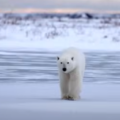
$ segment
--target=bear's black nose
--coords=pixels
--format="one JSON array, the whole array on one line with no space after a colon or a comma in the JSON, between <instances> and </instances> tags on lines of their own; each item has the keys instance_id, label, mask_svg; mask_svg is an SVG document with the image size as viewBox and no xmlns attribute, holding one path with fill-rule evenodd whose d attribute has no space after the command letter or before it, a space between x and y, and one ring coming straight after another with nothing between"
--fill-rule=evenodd
<instances>
[{"instance_id":1,"label":"bear's black nose","mask_svg":"<svg viewBox=\"0 0 120 120\"><path fill-rule=\"evenodd\" d=\"M63 71L66 71L68 69L64 68L63 67Z\"/></svg>"}]
</instances>

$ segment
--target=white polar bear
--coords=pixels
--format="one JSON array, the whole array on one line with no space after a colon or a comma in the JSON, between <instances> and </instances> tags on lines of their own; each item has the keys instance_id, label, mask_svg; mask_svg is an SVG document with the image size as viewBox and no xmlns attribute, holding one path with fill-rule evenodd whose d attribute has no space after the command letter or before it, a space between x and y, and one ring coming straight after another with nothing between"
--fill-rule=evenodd
<instances>
[{"instance_id":1,"label":"white polar bear","mask_svg":"<svg viewBox=\"0 0 120 120\"><path fill-rule=\"evenodd\" d=\"M76 48L71 47L67 49L63 51L63 52L58 58L57 56L58 70L60 81L61 97L63 99L73 100L76 100L80 98L79 94L81 91L82 85L82 81L84 76L85 66L85 55Z\"/></svg>"}]
</instances>

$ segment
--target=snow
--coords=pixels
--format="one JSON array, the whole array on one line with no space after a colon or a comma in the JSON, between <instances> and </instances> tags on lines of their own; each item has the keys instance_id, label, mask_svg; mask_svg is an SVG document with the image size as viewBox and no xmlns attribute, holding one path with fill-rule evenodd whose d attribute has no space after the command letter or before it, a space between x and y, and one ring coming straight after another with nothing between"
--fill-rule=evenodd
<instances>
[{"instance_id":1,"label":"snow","mask_svg":"<svg viewBox=\"0 0 120 120\"><path fill-rule=\"evenodd\" d=\"M47 41L41 42L24 41L24 43L19 41L10 41L10 44L9 41L3 41L1 42L0 40L0 49L3 50L27 50L28 52L28 50L32 51L30 50L35 51L33 50L37 51L35 50L40 51L47 51L51 52L49 51L54 52L52 51L58 52L69 47L75 47L80 49L84 51L107 51L105 52L109 51L111 52L114 51L120 51L120 47L119 47L120 45L116 43L105 43L107 44L101 43L98 44L94 43L81 43L80 42L81 46L77 43L71 42L72 43L68 42L68 44L66 41L64 46L64 42L61 41L60 45L58 41L53 42L55 41L50 42L50 43L46 40ZM45 43L49 43L50 44L47 44Z\"/></svg>"},{"instance_id":2,"label":"snow","mask_svg":"<svg viewBox=\"0 0 120 120\"><path fill-rule=\"evenodd\" d=\"M76 114L79 119L81 117L78 115L82 115L84 117L88 115L92 115L92 114L98 117L106 115L108 117L117 115L118 118L120 118L120 95L119 97L120 85L118 84L104 84L88 83L90 84L84 83L83 85L83 89L81 95L81 100L73 101L61 100L60 97L60 93L59 86L58 82L56 83L26 83L28 84L18 83L0 84L0 104L1 102L0 109L1 111L5 111L5 110L11 113L11 116L15 116L12 112L12 111L17 112L15 111L19 111L18 117L24 110L24 118L29 112L29 118L34 113L38 113L39 111L39 115L37 119L40 118L40 117L42 113L49 114L51 117L58 113L58 117L61 115L67 115L71 116L70 112L71 113L72 113L75 118ZM4 117L4 115L0 113L0 116Z\"/></svg>"},{"instance_id":3,"label":"snow","mask_svg":"<svg viewBox=\"0 0 120 120\"><path fill-rule=\"evenodd\" d=\"M120 84L115 84L117 83L113 78L113 82L106 82L102 80L95 83L93 82L85 82L83 86L83 90L81 94L81 100L75 101L60 100L60 93L59 86L58 82L52 82L24 83L20 82L12 83L0 83L0 120L10 120L8 119L17 120L32 120L49 119L54 120L58 119L80 120L78 119L87 120L100 120L105 119L114 120L120 120L120 97L119 93L120 89ZM120 26L119 28L120 20L118 19L108 19L106 22L106 19L93 19L89 20L85 18L86 19L60 19L36 19L35 21L31 20L12 20L6 19L1 17L0 22L0 54L12 56L17 54L19 57L25 57L28 53L26 55L22 56L24 53L24 51L49 51L48 57L53 55L52 51L57 52L62 50L68 47L73 46L78 48L84 51L106 51L111 52L120 51L120 40L119 36L120 32ZM23 76L25 80L29 78L36 79L50 79L54 79L54 75L39 74L40 76L35 75ZM23 64L20 65L13 68L26 69L31 68ZM32 65L32 69L41 70L46 70L46 68L41 66L40 68L33 66ZM12 63L17 61L18 63L21 61L12 59L11 60L7 59ZM39 55L41 53L30 53L33 56ZM16 51L23 50L23 52L19 52L15 53L9 51ZM12 80L17 78L15 78L15 74L13 74ZM48 70L56 70L55 68L47 69ZM9 67L4 65L5 70ZM93 74L91 71L89 74ZM100 73L98 77L102 75ZM102 60L107 60L106 58ZM96 61L92 60L94 63ZM44 53L41 55L44 56ZM103 78L104 76L100 77Z\"/></svg>"},{"instance_id":4,"label":"snow","mask_svg":"<svg viewBox=\"0 0 120 120\"><path fill-rule=\"evenodd\" d=\"M120 30L119 23L120 23L119 19L107 19L109 20L103 19L90 19L92 20L84 19L61 19L61 21L52 19L38 19L34 21L32 19L30 20L11 20L3 18L0 22L1 27L0 30L0 49L3 50L31 50L56 51L60 51L68 47L74 46L85 51L120 51L120 41L119 36Z\"/></svg>"}]
</instances>

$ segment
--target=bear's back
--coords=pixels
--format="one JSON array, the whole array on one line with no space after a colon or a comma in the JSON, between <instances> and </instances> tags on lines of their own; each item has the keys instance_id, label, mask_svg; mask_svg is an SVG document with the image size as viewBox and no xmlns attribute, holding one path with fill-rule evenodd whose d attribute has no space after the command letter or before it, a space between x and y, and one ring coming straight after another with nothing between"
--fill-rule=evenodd
<instances>
[{"instance_id":1,"label":"bear's back","mask_svg":"<svg viewBox=\"0 0 120 120\"><path fill-rule=\"evenodd\" d=\"M73 47L71 47L67 49L62 52L62 55L70 55L74 57L78 57L84 54L78 49Z\"/></svg>"},{"instance_id":2,"label":"bear's back","mask_svg":"<svg viewBox=\"0 0 120 120\"><path fill-rule=\"evenodd\" d=\"M78 49L74 47L69 47L71 48L68 48L62 52L61 57L62 58L66 58L68 56L73 57L80 63L84 63L85 59L85 56L83 52Z\"/></svg>"}]
</instances>

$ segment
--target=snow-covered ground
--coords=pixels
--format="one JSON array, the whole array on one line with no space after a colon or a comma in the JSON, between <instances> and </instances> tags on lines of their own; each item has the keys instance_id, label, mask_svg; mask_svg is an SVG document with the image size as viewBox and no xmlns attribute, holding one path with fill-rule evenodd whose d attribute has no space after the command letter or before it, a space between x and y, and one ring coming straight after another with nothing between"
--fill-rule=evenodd
<instances>
[{"instance_id":1,"label":"snow-covered ground","mask_svg":"<svg viewBox=\"0 0 120 120\"><path fill-rule=\"evenodd\" d=\"M119 93L120 89L120 79L119 69L120 64L119 60L120 58L119 54L120 50L120 19L88 19L84 18L78 19L38 19L32 20L7 19L1 17L0 22L0 82L5 82L0 84L0 120L45 120L49 119L54 120L62 120L66 119L73 120L108 120L120 120L120 97ZM70 46L74 46L81 49L85 51L87 63L83 85L83 88L81 96L81 100L77 101L66 101L60 99L59 83L57 74L56 59L58 52ZM25 83L29 81L34 83Z\"/></svg>"},{"instance_id":2,"label":"snow-covered ground","mask_svg":"<svg viewBox=\"0 0 120 120\"><path fill-rule=\"evenodd\" d=\"M33 118L37 120L42 119L46 120L47 118L55 120L56 118L60 120L60 119L64 119L68 118L71 120L75 119L77 120L81 119L88 120L102 120L100 119L107 120L105 119L114 120L112 119L119 120L120 118L120 98L119 93L120 89L120 85L104 84L84 84L83 86L83 90L81 96L81 100L75 101L60 100L60 96L59 83L42 83L36 84L32 83L28 84L18 83L20 84L0 84L0 120L4 120L13 119L11 120L20 119L25 120L27 119L32 120Z\"/></svg>"},{"instance_id":3,"label":"snow-covered ground","mask_svg":"<svg viewBox=\"0 0 120 120\"><path fill-rule=\"evenodd\" d=\"M34 50L55 51L59 51L65 48L72 46L74 46L83 50L92 51L119 51L120 49L120 37L119 39L120 31L120 20L118 19L87 19L83 18L77 19L64 19L66 18L58 19L45 19L25 20L1 18L0 21L0 49L6 49L13 50L18 49L25 50L25 49L29 50L33 49Z\"/></svg>"}]
</instances>

